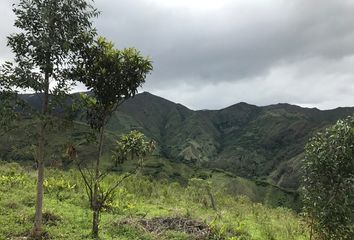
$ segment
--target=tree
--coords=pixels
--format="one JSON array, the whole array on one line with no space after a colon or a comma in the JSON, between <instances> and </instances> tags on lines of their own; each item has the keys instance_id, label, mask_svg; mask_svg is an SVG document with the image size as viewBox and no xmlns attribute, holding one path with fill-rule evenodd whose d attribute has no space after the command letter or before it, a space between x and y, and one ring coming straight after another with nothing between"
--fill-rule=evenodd
<instances>
[{"instance_id":1,"label":"tree","mask_svg":"<svg viewBox=\"0 0 354 240\"><path fill-rule=\"evenodd\" d=\"M84 83L87 88L91 91L93 97L83 95L83 99L87 106L86 117L87 121L92 129L98 134L98 152L95 163L93 185L91 189L89 186L89 198L93 212L92 233L94 237L98 237L99 225L99 215L101 210L100 203L100 188L99 184L104 175L100 174L100 165L103 149L105 127L114 112L124 101L134 96L145 81L146 76L152 69L152 65L150 59L143 57L135 48L128 48L121 50L115 49L113 43L109 42L104 37L100 37L88 48L81 49L82 61L79 66L73 71L72 78ZM86 185L91 185L85 181Z\"/></svg>"},{"instance_id":2,"label":"tree","mask_svg":"<svg viewBox=\"0 0 354 240\"><path fill-rule=\"evenodd\" d=\"M132 131L129 133L121 136L119 140L116 143L116 147L113 151L112 160L116 161L117 157L119 160L119 164L123 164L125 161L137 159L138 163L135 169L125 173L114 182L112 182L106 189L102 184L105 178L109 173L106 171L101 171L99 168L99 174L96 176L97 166L97 162L93 169L84 168L82 167L83 161L78 159L76 149L71 145L67 152L71 159L77 162L79 171L83 180L90 205L93 212L92 233L95 238L98 238L99 234L99 221L101 213L113 199L115 191L125 179L135 174L143 165L144 159L155 149L155 145L153 141L147 141L145 135L136 131Z\"/></svg>"},{"instance_id":3,"label":"tree","mask_svg":"<svg viewBox=\"0 0 354 240\"><path fill-rule=\"evenodd\" d=\"M153 140L147 141L145 138L144 134L138 131L134 130L129 133L125 135L121 136L121 137L115 144L115 149L113 150L112 159L115 163L115 166L118 166L119 164L123 164L126 160L131 159L138 158L138 164L141 165L144 158L155 149L155 143Z\"/></svg>"},{"instance_id":4,"label":"tree","mask_svg":"<svg viewBox=\"0 0 354 240\"><path fill-rule=\"evenodd\" d=\"M343 121L339 121L333 126L328 128L323 132L319 133L309 141L305 148L306 154L303 164L303 185L302 189L303 193L304 211L310 220L311 226L311 234L320 239L354 239L354 116Z\"/></svg>"},{"instance_id":5,"label":"tree","mask_svg":"<svg viewBox=\"0 0 354 240\"><path fill-rule=\"evenodd\" d=\"M42 101L42 105L38 115L39 119L38 124L38 143L36 153L38 172L36 206L34 224L32 235L38 238L42 233L42 213L43 193L44 167L46 155L46 148L48 125L53 107L55 96L64 96L68 91L73 83L68 77L68 67L76 63L78 56L78 50L93 39L95 31L92 27L91 18L97 16L97 12L90 3L84 0L20 0L13 10L17 18L14 25L21 30L19 32L8 37L8 44L15 56L14 62L6 62L2 68L2 75L0 84L13 91L26 90L40 94Z\"/></svg>"}]
</instances>

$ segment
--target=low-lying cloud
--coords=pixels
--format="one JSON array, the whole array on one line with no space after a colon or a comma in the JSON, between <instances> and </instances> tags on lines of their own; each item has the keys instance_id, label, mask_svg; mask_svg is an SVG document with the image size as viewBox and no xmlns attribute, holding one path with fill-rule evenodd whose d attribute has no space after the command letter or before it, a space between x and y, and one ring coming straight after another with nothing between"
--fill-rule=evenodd
<instances>
[{"instance_id":1,"label":"low-lying cloud","mask_svg":"<svg viewBox=\"0 0 354 240\"><path fill-rule=\"evenodd\" d=\"M241 101L262 105L285 102L311 107L328 108L353 105L354 87L354 2L349 0L293 0L246 1L240 0L168 0L123 0L117 1L97 0L96 5L103 12L96 22L99 33L114 41L119 48L135 46L144 54L150 56L154 62L154 70L143 89L195 109L216 109ZM9 54L4 48L3 34L10 32L13 19L8 3L1 2L0 6L2 15L0 24L1 36L0 60Z\"/></svg>"}]
</instances>

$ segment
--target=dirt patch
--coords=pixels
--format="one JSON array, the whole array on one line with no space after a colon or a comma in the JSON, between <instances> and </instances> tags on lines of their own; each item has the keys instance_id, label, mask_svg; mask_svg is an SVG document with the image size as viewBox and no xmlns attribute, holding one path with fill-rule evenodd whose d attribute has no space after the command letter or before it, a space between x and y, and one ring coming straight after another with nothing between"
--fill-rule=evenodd
<instances>
[{"instance_id":1,"label":"dirt patch","mask_svg":"<svg viewBox=\"0 0 354 240\"><path fill-rule=\"evenodd\" d=\"M181 217L157 217L150 219L126 219L116 222L116 225L132 225L141 229L147 232L153 233L157 235L161 235L168 231L174 231L183 232L189 234L193 239L202 240L206 240L211 238L212 232L208 225L203 222L193 219Z\"/></svg>"},{"instance_id":2,"label":"dirt patch","mask_svg":"<svg viewBox=\"0 0 354 240\"><path fill-rule=\"evenodd\" d=\"M54 214L54 213L47 211L45 212L44 212L42 216L42 220L43 224L51 226L57 226L62 220L63 219L59 216Z\"/></svg>"},{"instance_id":3,"label":"dirt patch","mask_svg":"<svg viewBox=\"0 0 354 240\"><path fill-rule=\"evenodd\" d=\"M12 203L8 203L4 206L6 206L6 208L11 209L18 209L19 208L19 204L15 202L10 202Z\"/></svg>"},{"instance_id":4,"label":"dirt patch","mask_svg":"<svg viewBox=\"0 0 354 240\"><path fill-rule=\"evenodd\" d=\"M58 226L59 224L62 220L63 219L59 216L50 211L46 211L42 213L42 222L44 225L53 226ZM33 214L31 218L33 222L34 220L34 216Z\"/></svg>"}]
</instances>

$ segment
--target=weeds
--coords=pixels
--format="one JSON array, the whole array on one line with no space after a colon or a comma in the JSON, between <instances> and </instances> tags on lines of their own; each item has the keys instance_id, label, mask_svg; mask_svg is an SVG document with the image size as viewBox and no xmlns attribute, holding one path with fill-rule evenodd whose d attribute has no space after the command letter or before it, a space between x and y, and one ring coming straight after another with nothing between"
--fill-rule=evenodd
<instances>
[{"instance_id":1,"label":"weeds","mask_svg":"<svg viewBox=\"0 0 354 240\"><path fill-rule=\"evenodd\" d=\"M307 229L302 226L300 217L291 210L283 208L268 208L261 204L254 203L244 196L234 197L224 193L222 189L212 188L217 208L217 212L212 209L209 201L207 206L203 202L204 197L209 200L208 193L204 191L196 191L196 185L184 187L179 184L166 181L155 181L143 176L129 178L116 191L107 205L101 217L102 239L143 239L147 240L156 239L190 239L261 240L265 239L288 240L298 240L307 239ZM44 206L46 210L44 214L44 223L45 231L51 239L88 239L91 228L91 213L85 197L85 192L78 171L49 170L46 173L47 177L45 188L46 199ZM32 213L34 204L35 175L20 168L1 164L0 169L1 177L0 190L0 239L15 239L27 232L31 229L33 217ZM103 186L120 176L112 174L105 179Z\"/></svg>"}]
</instances>

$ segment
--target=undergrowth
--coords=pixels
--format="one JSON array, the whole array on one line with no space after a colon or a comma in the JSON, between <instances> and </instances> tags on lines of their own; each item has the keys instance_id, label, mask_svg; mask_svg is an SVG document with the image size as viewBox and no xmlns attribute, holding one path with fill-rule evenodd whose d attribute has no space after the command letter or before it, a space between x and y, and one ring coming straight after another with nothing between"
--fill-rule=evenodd
<instances>
[{"instance_id":1,"label":"undergrowth","mask_svg":"<svg viewBox=\"0 0 354 240\"><path fill-rule=\"evenodd\" d=\"M253 239L257 240L278 239L290 240L307 239L307 230L302 224L300 217L291 210L284 208L269 208L261 204L252 202L247 198L243 196L234 197L225 193L222 188L212 187L212 191L216 205L216 212L211 206L209 196L197 185L193 185L193 181L187 186L182 186L178 183L152 180L143 176L135 176L126 180L116 192L101 217L100 235L102 239L201 239L180 227L175 229L168 227L163 230L156 231L147 227L146 223L157 220L161 222L173 219L184 219L203 226L207 226L208 235L207 239L215 239L244 240ZM46 172L44 209L44 221L45 231L49 239L90 239L91 221L91 214L83 186L78 171L74 170L63 171L49 168ZM35 199L35 171L26 169L14 163L1 163L0 168L0 239L24 239L31 229L33 219ZM112 174L105 180L108 184L120 177L116 174ZM172 222L171 227L177 224ZM123 222L128 224L116 224Z\"/></svg>"}]
</instances>

